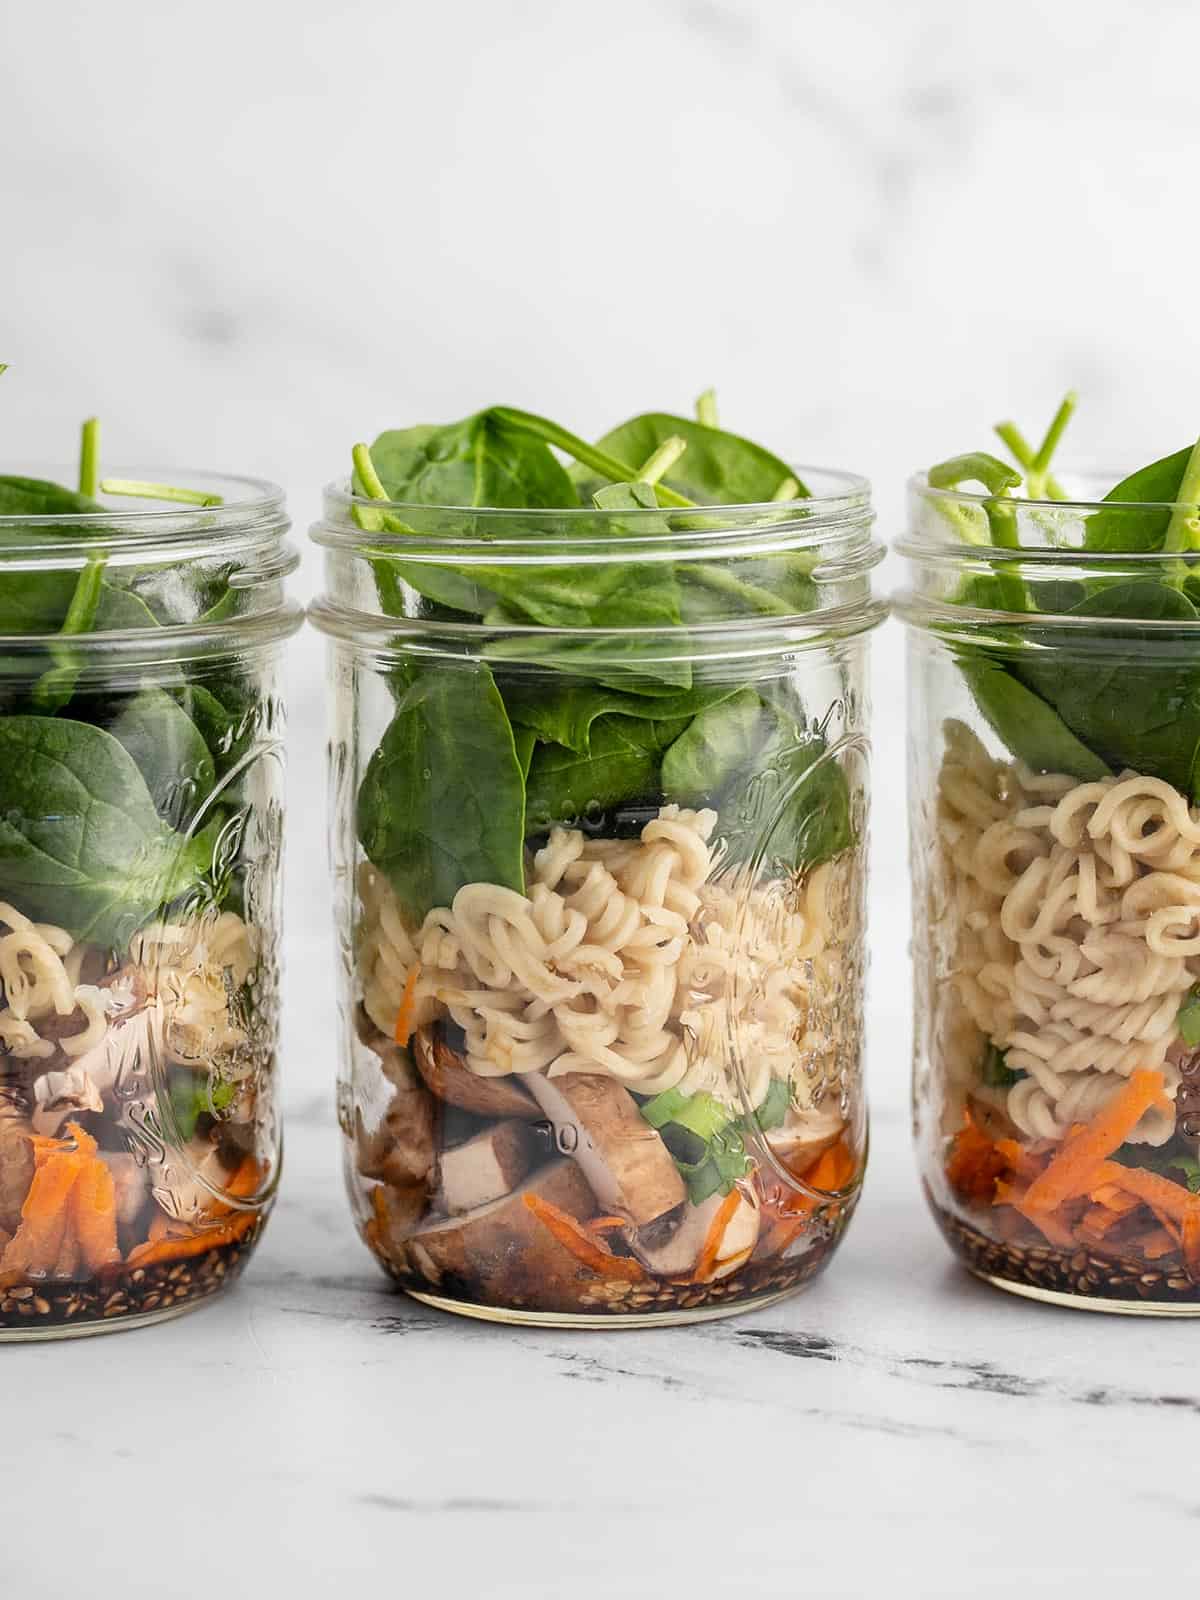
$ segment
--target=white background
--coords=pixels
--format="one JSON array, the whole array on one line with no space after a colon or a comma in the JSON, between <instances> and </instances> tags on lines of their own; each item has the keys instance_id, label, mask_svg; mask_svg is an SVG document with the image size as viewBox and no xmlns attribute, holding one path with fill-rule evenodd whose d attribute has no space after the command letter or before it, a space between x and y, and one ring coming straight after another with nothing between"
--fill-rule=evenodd
<instances>
[{"instance_id":1,"label":"white background","mask_svg":"<svg viewBox=\"0 0 1200 1600\"><path fill-rule=\"evenodd\" d=\"M1192 0L1010 0L1003 5L951 0L591 0L483 0L454 4L232 0L0 3L0 361L0 459L68 457L82 416L101 414L109 460L259 473L285 485L301 540L324 481L347 470L349 445L385 426L450 419L496 401L550 412L584 435L643 408L682 409L715 384L726 423L797 459L857 469L874 480L883 536L899 531L905 476L928 460L987 443L990 423L1009 414L1034 432L1070 385L1083 395L1073 449L1122 466L1178 448L1197 428L1199 10ZM890 1374L891 1351L961 1341L989 1371L1027 1359L1045 1404L1036 1436L1018 1399L949 1396L945 1429L895 1406L895 1387L855 1388L855 1355L837 1369L851 1430L883 1415L893 1443L839 1457L853 1474L878 1472L891 1529L918 1573L930 1540L954 1545L923 1492L925 1470L944 1467L942 1503L957 1506L963 1558L937 1593L983 1592L977 1534L1004 1561L1002 1529L959 1474L950 1424L969 1415L996 1508L1014 1482L1038 1478L1036 1440L1079 1439L1079 1458L1054 1481L1084 1483L1099 1453L1103 1492L1076 1506L1083 1527L1103 1506L1126 1530L1125 1451L1147 1479L1193 1458L1158 1397L1121 1392L1123 1428L1053 1407L1094 1397L1077 1364L1132 1373L1136 1346L1087 1320L977 1302L947 1267L904 1173L907 986L900 628L877 636L873 1051L879 1179L832 1296L795 1303L866 1342ZM293 1188L257 1281L214 1317L246 1333L225 1358L203 1343L135 1347L194 1351L199 1366L237 1362L265 1436L280 1427L270 1383L288 1402L316 1526L329 1462L353 1477L357 1436L339 1434L337 1365L316 1333L354 1310L329 1276L304 1285L314 1229L330 1262L353 1258L362 1317L377 1297L329 1179L321 1208ZM307 630L293 646L289 911L288 1086L301 1140L331 1163L332 993L324 840L322 644ZM1042 1498L1027 1501L1017 1582L1034 1591L1079 1545ZM419 1339L423 1360L482 1351L485 1406L540 1345L448 1343L440 1328ZM346 1345L366 1414L405 1366ZM1186 1348L1162 1329L1153 1343L1164 1382L1187 1383ZM1186 1504L1164 1501L1144 1548L1183 1538ZM632 1385L652 1346L619 1340L612 1370ZM714 1352L697 1393L718 1393L738 1330ZM302 1427L315 1392L327 1394L328 1436ZM439 1409L418 1383L402 1399L433 1428ZM772 1412L718 1413L747 1439ZM136 1508L150 1480L144 1475L112 1484ZM883 1207L905 1218L899 1248L880 1223ZM770 1381L763 1407L808 1393ZM307 556L297 592L315 593L319 566ZM614 1473L629 1471L619 1430L609 1442ZM840 1505L852 1534L856 1475ZM849 1555L837 1593L857 1593ZM82 1368L77 1414L95 1399ZM271 1493L292 1495L286 1461Z\"/></svg>"}]
</instances>

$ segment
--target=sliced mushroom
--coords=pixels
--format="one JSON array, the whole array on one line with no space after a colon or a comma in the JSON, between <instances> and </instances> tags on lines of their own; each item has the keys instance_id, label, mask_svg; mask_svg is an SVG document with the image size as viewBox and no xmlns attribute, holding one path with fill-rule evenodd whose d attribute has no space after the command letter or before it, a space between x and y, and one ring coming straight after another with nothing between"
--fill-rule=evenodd
<instances>
[{"instance_id":1,"label":"sliced mushroom","mask_svg":"<svg viewBox=\"0 0 1200 1600\"><path fill-rule=\"evenodd\" d=\"M973 1119L982 1132L994 1141L1007 1138L1021 1138L1020 1130L1008 1114L1006 1106L1007 1091L991 1089L980 1086L967 1095L967 1103Z\"/></svg>"},{"instance_id":2,"label":"sliced mushroom","mask_svg":"<svg viewBox=\"0 0 1200 1600\"><path fill-rule=\"evenodd\" d=\"M373 1249L387 1261L402 1268L406 1263L405 1244L425 1212L428 1192L424 1183L405 1186L379 1185L371 1191L372 1215L365 1227L365 1234Z\"/></svg>"},{"instance_id":3,"label":"sliced mushroom","mask_svg":"<svg viewBox=\"0 0 1200 1600\"><path fill-rule=\"evenodd\" d=\"M831 1103L804 1111L790 1107L785 1122L765 1135L766 1141L771 1150L789 1171L799 1176L809 1169L821 1154L833 1146L844 1131L846 1124L840 1109Z\"/></svg>"},{"instance_id":4,"label":"sliced mushroom","mask_svg":"<svg viewBox=\"0 0 1200 1600\"><path fill-rule=\"evenodd\" d=\"M540 1120L542 1113L523 1085L526 1080L509 1077L484 1078L472 1073L459 1055L448 1046L437 1029L422 1029L414 1036L413 1053L418 1070L427 1086L439 1099L481 1116L500 1118L516 1117L531 1121Z\"/></svg>"},{"instance_id":5,"label":"sliced mushroom","mask_svg":"<svg viewBox=\"0 0 1200 1600\"><path fill-rule=\"evenodd\" d=\"M727 1198L717 1193L696 1206L687 1206L677 1230L669 1241L655 1247L647 1247L643 1239L631 1241L637 1258L655 1275L667 1277L691 1276L701 1257L710 1233ZM704 1282L714 1281L731 1273L747 1259L758 1238L760 1216L758 1199L752 1190L738 1188L739 1203L722 1232L712 1268L704 1274Z\"/></svg>"},{"instance_id":6,"label":"sliced mushroom","mask_svg":"<svg viewBox=\"0 0 1200 1600\"><path fill-rule=\"evenodd\" d=\"M559 1149L577 1161L603 1210L625 1216L639 1229L675 1210L686 1198L686 1188L678 1169L659 1133L646 1122L629 1092L616 1080L601 1075L570 1073L551 1079L540 1073L530 1073L524 1081L554 1127Z\"/></svg>"},{"instance_id":7,"label":"sliced mushroom","mask_svg":"<svg viewBox=\"0 0 1200 1600\"><path fill-rule=\"evenodd\" d=\"M463 1143L443 1152L439 1165L439 1207L451 1216L463 1214L509 1194L528 1176L536 1151L536 1140L529 1123L516 1119L510 1119L491 1126Z\"/></svg>"},{"instance_id":8,"label":"sliced mushroom","mask_svg":"<svg viewBox=\"0 0 1200 1600\"><path fill-rule=\"evenodd\" d=\"M114 1179L117 1220L122 1227L132 1228L137 1221L150 1197L149 1179L146 1167L131 1154L105 1151L102 1156Z\"/></svg>"},{"instance_id":9,"label":"sliced mushroom","mask_svg":"<svg viewBox=\"0 0 1200 1600\"><path fill-rule=\"evenodd\" d=\"M78 1062L65 1069L45 1073L33 1083L34 1104L32 1118L33 1129L38 1135L56 1137L65 1121L82 1113L103 1111L103 1099L97 1084L84 1066Z\"/></svg>"},{"instance_id":10,"label":"sliced mushroom","mask_svg":"<svg viewBox=\"0 0 1200 1600\"><path fill-rule=\"evenodd\" d=\"M21 1210L34 1175L35 1161L31 1139L32 1130L21 1109L11 1101L0 1099L0 1229L10 1234L15 1233L21 1221Z\"/></svg>"},{"instance_id":11,"label":"sliced mushroom","mask_svg":"<svg viewBox=\"0 0 1200 1600\"><path fill-rule=\"evenodd\" d=\"M231 1174L217 1148L205 1140L193 1139L179 1152L169 1151L163 1164L154 1170L152 1194L159 1205L171 1218L186 1222L197 1222L205 1217L224 1190Z\"/></svg>"},{"instance_id":12,"label":"sliced mushroom","mask_svg":"<svg viewBox=\"0 0 1200 1600\"><path fill-rule=\"evenodd\" d=\"M578 1303L581 1288L595 1285L596 1274L568 1249L524 1201L531 1194L580 1222L595 1214L595 1200L576 1163L562 1159L541 1169L515 1192L458 1217L425 1224L410 1235L404 1248L408 1267L438 1288L447 1277L465 1284L483 1300L536 1309L570 1308Z\"/></svg>"},{"instance_id":13,"label":"sliced mushroom","mask_svg":"<svg viewBox=\"0 0 1200 1600\"><path fill-rule=\"evenodd\" d=\"M387 1110L377 1128L368 1133L360 1111L356 1113L357 1170L364 1176L398 1186L425 1181L433 1170L435 1162L435 1108L432 1095L418 1082L415 1086L396 1089Z\"/></svg>"}]
</instances>

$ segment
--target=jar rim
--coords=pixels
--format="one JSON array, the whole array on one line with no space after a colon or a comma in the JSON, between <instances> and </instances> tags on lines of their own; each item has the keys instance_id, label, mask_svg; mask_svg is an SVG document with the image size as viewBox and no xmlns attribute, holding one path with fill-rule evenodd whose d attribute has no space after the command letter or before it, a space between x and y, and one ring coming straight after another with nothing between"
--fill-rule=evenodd
<instances>
[{"instance_id":1,"label":"jar rim","mask_svg":"<svg viewBox=\"0 0 1200 1600\"><path fill-rule=\"evenodd\" d=\"M1194 502L1166 501L1131 501L1110 499L1103 496L1069 496L1065 499L1037 498L1019 494L997 495L982 489L977 491L936 487L930 484L927 469L913 474L906 483L909 492L940 504L984 508L997 502L1027 511L1043 511L1084 516L1103 511L1130 512L1171 511L1182 505L1192 506ZM1076 479L1095 479L1098 488L1101 483L1120 484L1128 474L1117 475L1096 465L1085 465L1074 468L1070 475ZM948 537L947 545L956 542Z\"/></svg>"},{"instance_id":2,"label":"jar rim","mask_svg":"<svg viewBox=\"0 0 1200 1600\"><path fill-rule=\"evenodd\" d=\"M100 545L111 555L167 553L175 546L202 537L224 539L287 530L285 491L272 481L250 476L181 468L140 466L136 468L112 468L107 477L178 485L220 497L220 504L189 505L158 500L104 506L100 511L37 513L0 513L0 568L32 559L39 566L72 567ZM75 469L60 463L21 462L18 476L69 485ZM27 528L44 534L69 529L74 536L52 540L14 538L14 534Z\"/></svg>"},{"instance_id":3,"label":"jar rim","mask_svg":"<svg viewBox=\"0 0 1200 1600\"><path fill-rule=\"evenodd\" d=\"M777 551L820 551L841 536L861 535L864 549L873 518L869 481L859 475L816 468L796 468L821 490L806 498L762 503L609 509L583 506L554 508L444 506L369 499L353 492L344 478L326 486L323 517L309 531L314 542L330 550L360 550L367 540L375 556L402 556L405 561L436 564L584 565L681 559L689 555L711 559ZM363 526L369 518L376 524L389 515L404 523L402 530Z\"/></svg>"}]
</instances>

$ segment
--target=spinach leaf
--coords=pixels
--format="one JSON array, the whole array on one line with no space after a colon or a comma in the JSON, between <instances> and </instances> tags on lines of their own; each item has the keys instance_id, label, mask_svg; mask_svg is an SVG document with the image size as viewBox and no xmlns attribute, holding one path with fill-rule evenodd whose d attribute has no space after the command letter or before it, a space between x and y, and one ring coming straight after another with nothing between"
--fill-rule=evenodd
<instances>
[{"instance_id":1,"label":"spinach leaf","mask_svg":"<svg viewBox=\"0 0 1200 1600\"><path fill-rule=\"evenodd\" d=\"M662 766L662 788L667 800L688 804L721 795L731 780L756 760L775 727L775 718L753 689L744 689L699 713L664 755Z\"/></svg>"},{"instance_id":2,"label":"spinach leaf","mask_svg":"<svg viewBox=\"0 0 1200 1600\"><path fill-rule=\"evenodd\" d=\"M0 475L0 517L87 515L105 511L106 507L91 497L46 480L18 476ZM68 527L61 529L32 528L21 531L21 538L59 538L79 531ZM5 530L6 534L12 531L10 527Z\"/></svg>"},{"instance_id":3,"label":"spinach leaf","mask_svg":"<svg viewBox=\"0 0 1200 1600\"><path fill-rule=\"evenodd\" d=\"M221 685L224 699L202 684L189 684L175 692L180 707L197 729L211 756L216 778L222 778L237 765L253 743L256 729L256 699L235 683L228 681Z\"/></svg>"},{"instance_id":4,"label":"spinach leaf","mask_svg":"<svg viewBox=\"0 0 1200 1600\"><path fill-rule=\"evenodd\" d=\"M1088 519L1085 534L1085 545L1088 550L1103 553L1153 552L1162 548L1171 519L1171 505L1178 497L1195 446L1188 447L1140 469L1117 484L1105 497L1106 502L1120 502L1110 510L1093 513ZM1129 509L1133 504L1158 503L1144 511Z\"/></svg>"},{"instance_id":5,"label":"spinach leaf","mask_svg":"<svg viewBox=\"0 0 1200 1600\"><path fill-rule=\"evenodd\" d=\"M622 715L602 715L590 725L590 753L581 754L554 744L539 744L533 754L527 782L526 802L527 828L531 834L543 832L556 823L571 824L620 804L652 799L660 792L660 770L663 753L685 729L688 720L658 722Z\"/></svg>"},{"instance_id":6,"label":"spinach leaf","mask_svg":"<svg viewBox=\"0 0 1200 1600\"><path fill-rule=\"evenodd\" d=\"M493 407L448 425L423 425L381 433L371 448L371 457L389 499L427 505L502 508L506 507L543 508L578 506L579 497L566 471L547 444L507 422Z\"/></svg>"},{"instance_id":7,"label":"spinach leaf","mask_svg":"<svg viewBox=\"0 0 1200 1600\"><path fill-rule=\"evenodd\" d=\"M535 680L532 674L521 674L502 682L502 695L512 721L535 731L539 739L585 755L590 753L592 726L601 715L618 714L655 721L678 721L716 705L740 692L734 685L695 685L690 689L651 696L624 692L595 683L569 683L563 686Z\"/></svg>"},{"instance_id":8,"label":"spinach leaf","mask_svg":"<svg viewBox=\"0 0 1200 1600\"><path fill-rule=\"evenodd\" d=\"M795 479L790 465L753 441L688 418L661 413L648 413L636 416L607 433L596 443L599 449L628 463L645 463L664 442L674 436L683 440L687 448L678 462L662 481L677 492L701 504L751 504L771 501L790 479L796 486L791 498L807 497L807 490ZM570 472L583 497L590 496L602 480L587 468L576 465Z\"/></svg>"},{"instance_id":9,"label":"spinach leaf","mask_svg":"<svg viewBox=\"0 0 1200 1600\"><path fill-rule=\"evenodd\" d=\"M161 821L137 765L113 736L89 724L58 717L15 716L0 718L0 893L35 918L65 927L76 937L119 947L158 908L197 886L210 865L208 840L181 836Z\"/></svg>"},{"instance_id":10,"label":"spinach leaf","mask_svg":"<svg viewBox=\"0 0 1200 1600\"><path fill-rule=\"evenodd\" d=\"M237 1091L235 1083L229 1080L213 1081L209 1073L185 1069L172 1072L169 1077L168 1092L180 1136L186 1141L193 1137L201 1116L219 1114L233 1104Z\"/></svg>"},{"instance_id":11,"label":"spinach leaf","mask_svg":"<svg viewBox=\"0 0 1200 1600\"><path fill-rule=\"evenodd\" d=\"M139 692L120 709L109 730L134 760L147 785L156 810L173 828L181 829L189 823L214 787L216 776L214 761L204 738L185 710L163 689L152 687Z\"/></svg>"},{"instance_id":12,"label":"spinach leaf","mask_svg":"<svg viewBox=\"0 0 1200 1600\"><path fill-rule=\"evenodd\" d=\"M1141 579L1098 587L1068 614L1095 619L1098 625L1081 640L1076 632L1047 627L1044 638L1055 647L1050 652L1022 652L1014 657L1013 670L1023 683L1050 704L1074 735L1113 770L1128 768L1161 778L1185 792L1191 787L1193 763L1200 743L1200 667L1194 662L1191 641L1181 636L1176 660L1163 659L1161 644L1151 656L1147 651L1148 636L1137 628L1137 622L1176 622L1186 627L1200 621L1200 614L1187 598L1170 584Z\"/></svg>"},{"instance_id":13,"label":"spinach leaf","mask_svg":"<svg viewBox=\"0 0 1200 1600\"><path fill-rule=\"evenodd\" d=\"M665 797L683 804L710 805L718 810L733 862L757 856L767 867L786 871L823 864L854 843L848 781L822 736L807 731L781 706L767 705L754 690L748 690L698 715L664 758L662 772Z\"/></svg>"},{"instance_id":14,"label":"spinach leaf","mask_svg":"<svg viewBox=\"0 0 1200 1600\"><path fill-rule=\"evenodd\" d=\"M481 880L524 892L524 780L511 726L489 668L440 665L421 667L398 699L392 720L370 761L360 787L357 809L357 831L368 858L388 876L411 922L419 923L431 907L451 904L454 894L464 885Z\"/></svg>"},{"instance_id":15,"label":"spinach leaf","mask_svg":"<svg viewBox=\"0 0 1200 1600\"><path fill-rule=\"evenodd\" d=\"M1200 1045L1200 986L1194 984L1187 994L1177 1014L1176 1025L1183 1041L1193 1050Z\"/></svg>"},{"instance_id":16,"label":"spinach leaf","mask_svg":"<svg viewBox=\"0 0 1200 1600\"><path fill-rule=\"evenodd\" d=\"M1062 772L1084 781L1094 781L1110 775L1106 763L1073 734L1053 708L998 662L983 655L962 653L958 662L981 713L1009 751L1037 772Z\"/></svg>"}]
</instances>

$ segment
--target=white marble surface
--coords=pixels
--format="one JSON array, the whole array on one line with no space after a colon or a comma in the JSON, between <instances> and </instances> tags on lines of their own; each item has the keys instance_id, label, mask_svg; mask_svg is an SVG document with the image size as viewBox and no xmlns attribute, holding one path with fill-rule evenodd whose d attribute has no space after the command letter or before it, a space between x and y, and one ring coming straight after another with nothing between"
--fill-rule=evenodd
<instances>
[{"instance_id":1,"label":"white marble surface","mask_svg":"<svg viewBox=\"0 0 1200 1600\"><path fill-rule=\"evenodd\" d=\"M1069 384L1082 389L1088 454L1147 456L1195 431L1196 93L1200 13L1190 0L1015 0L1003 7L948 0L610 0L604 7L539 0L403 5L391 0L166 0L0 6L0 360L0 456L62 456L83 414L101 413L109 459L256 471L286 484L301 531L354 439L400 421L452 417L498 399L557 413L586 433L646 404L682 406L715 382L728 420L790 454L863 470L876 481L884 533L896 531L904 476L931 456L978 445L1004 412L1036 426ZM326 1593L340 1575L456 1594L763 1593L965 1595L1087 1586L1091 1597L1187 1572L1200 1502L1189 1486L1199 1398L1191 1328L1038 1310L982 1290L952 1269L915 1192L903 1109L908 1024L899 629L878 638L872 1070L876 1136L868 1192L841 1259L812 1293L741 1323L648 1335L536 1336L444 1322L387 1294L351 1233L335 1175L320 641L307 634L294 647L287 1065L292 1147L281 1205L247 1282L228 1303L171 1326L110 1340L2 1352L4 1592L124 1594Z\"/></svg>"}]
</instances>

